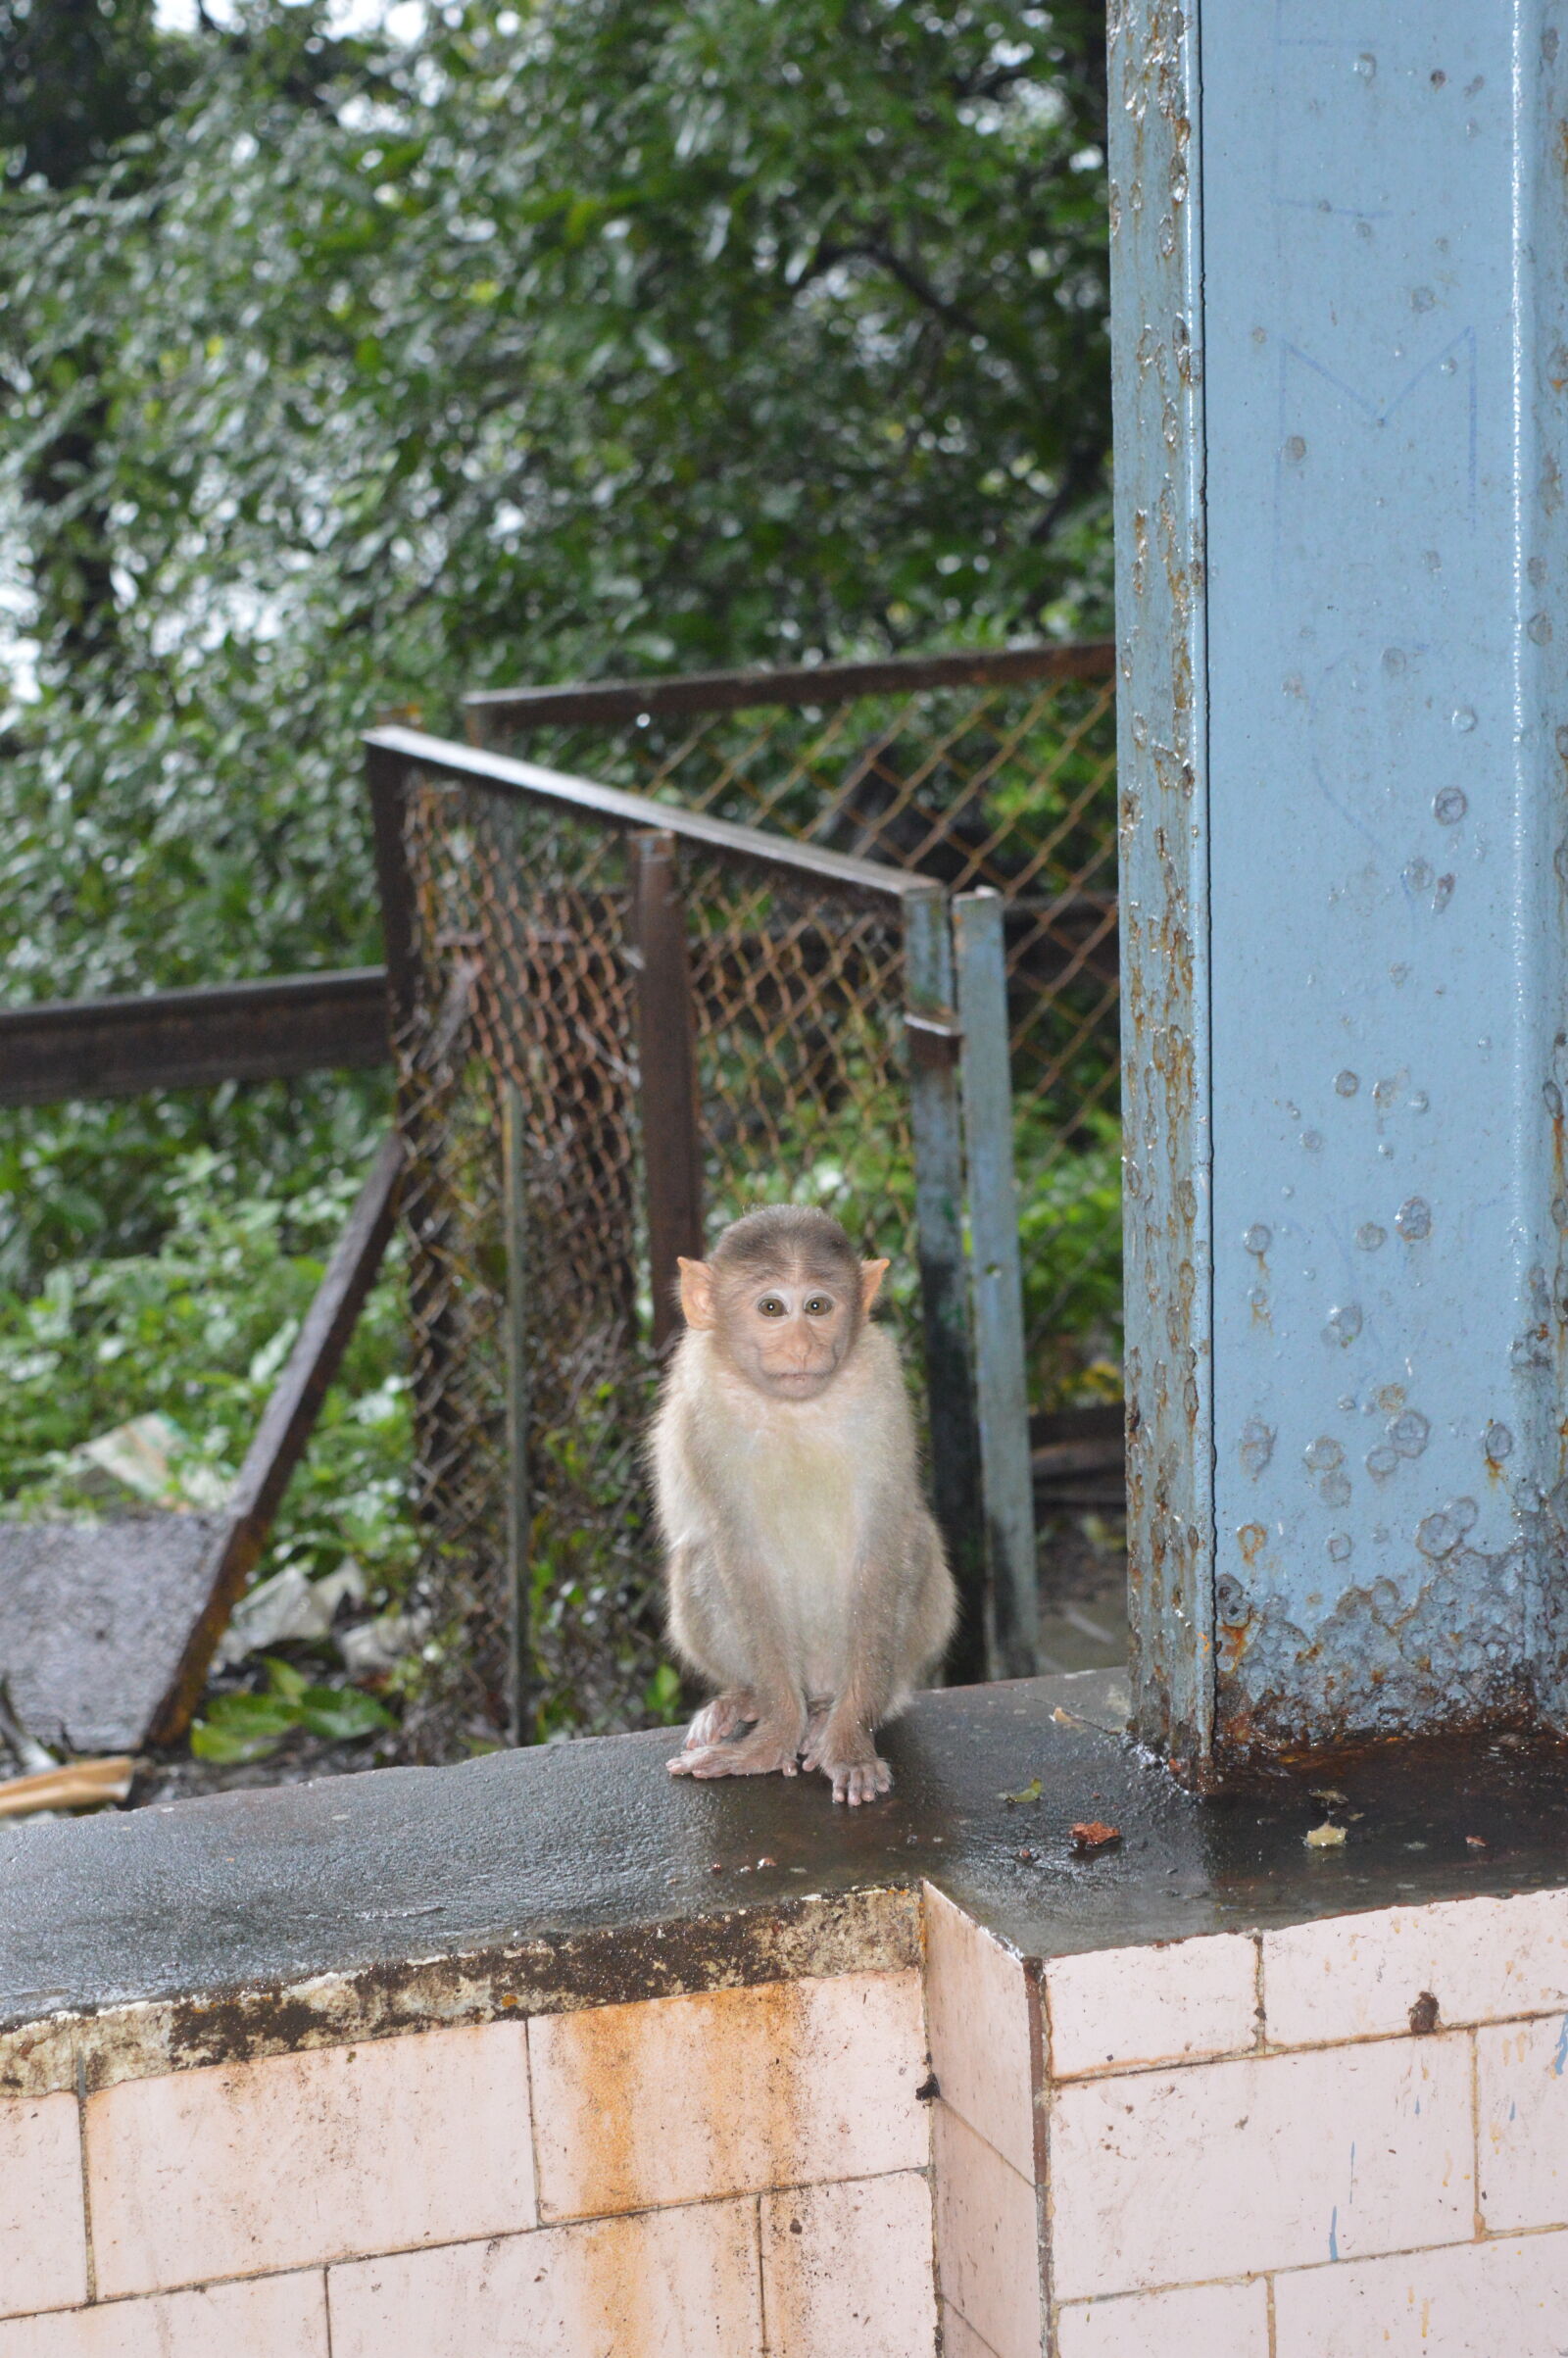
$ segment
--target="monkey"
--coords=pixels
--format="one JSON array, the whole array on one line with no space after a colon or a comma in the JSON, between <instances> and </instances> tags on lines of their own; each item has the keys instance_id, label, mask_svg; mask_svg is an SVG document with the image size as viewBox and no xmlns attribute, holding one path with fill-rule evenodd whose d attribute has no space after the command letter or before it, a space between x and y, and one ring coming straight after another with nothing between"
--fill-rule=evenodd
<instances>
[{"instance_id":1,"label":"monkey","mask_svg":"<svg viewBox=\"0 0 1568 2358\"><path fill-rule=\"evenodd\" d=\"M915 1431L896 1342L868 1317L889 1261L859 1259L843 1226L823 1209L784 1205L753 1210L725 1229L707 1261L679 1258L679 1293L686 1326L673 1354L648 1443L657 1510L664 1549L668 1631L677 1656L718 1690L695 1717L669 1772L695 1778L822 1771L838 1803L864 1804L891 1790L892 1770L875 1748L874 1732L898 1715L940 1661L956 1619L956 1591L938 1531L920 1496Z\"/></svg>"}]
</instances>

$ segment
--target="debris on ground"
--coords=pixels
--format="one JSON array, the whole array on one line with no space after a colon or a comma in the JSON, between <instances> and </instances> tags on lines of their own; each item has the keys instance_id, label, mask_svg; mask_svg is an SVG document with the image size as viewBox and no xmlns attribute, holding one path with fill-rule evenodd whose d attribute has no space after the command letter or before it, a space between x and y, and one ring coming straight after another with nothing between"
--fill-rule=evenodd
<instances>
[{"instance_id":1,"label":"debris on ground","mask_svg":"<svg viewBox=\"0 0 1568 2358\"><path fill-rule=\"evenodd\" d=\"M1120 1842L1122 1838L1119 1830L1102 1821L1096 1820L1076 1824L1071 1827L1069 1837L1073 1849L1081 1855L1091 1855Z\"/></svg>"},{"instance_id":2,"label":"debris on ground","mask_svg":"<svg viewBox=\"0 0 1568 2358\"><path fill-rule=\"evenodd\" d=\"M368 1621L334 1632L337 1649L352 1679L365 1681L392 1671L398 1663L423 1644L430 1631L432 1615L422 1611L407 1612L389 1611Z\"/></svg>"},{"instance_id":3,"label":"debris on ground","mask_svg":"<svg viewBox=\"0 0 1568 2358\"><path fill-rule=\"evenodd\" d=\"M218 1670L233 1669L253 1654L264 1652L287 1641L307 1642L329 1637L340 1606L364 1604L367 1593L365 1575L351 1556L332 1573L313 1582L301 1564L292 1563L252 1590L237 1605L214 1658Z\"/></svg>"},{"instance_id":4,"label":"debris on ground","mask_svg":"<svg viewBox=\"0 0 1568 2358\"><path fill-rule=\"evenodd\" d=\"M1030 1783L1016 1792L999 1793L998 1797L1009 1805L1039 1801L1043 1794L1043 1784L1038 1774Z\"/></svg>"},{"instance_id":5,"label":"debris on ground","mask_svg":"<svg viewBox=\"0 0 1568 2358\"><path fill-rule=\"evenodd\" d=\"M85 1442L70 1453L69 1466L78 1486L89 1498L95 1495L107 1502L122 1501L124 1491L150 1504L220 1508L226 1501L229 1485L216 1469L200 1464L181 1465L180 1459L189 1449L189 1440L174 1421L163 1413L153 1412L138 1416Z\"/></svg>"},{"instance_id":6,"label":"debris on ground","mask_svg":"<svg viewBox=\"0 0 1568 2358\"><path fill-rule=\"evenodd\" d=\"M1304 1839L1306 1846L1317 1848L1340 1846L1347 1842L1347 1831L1345 1827L1327 1821L1307 1831Z\"/></svg>"}]
</instances>

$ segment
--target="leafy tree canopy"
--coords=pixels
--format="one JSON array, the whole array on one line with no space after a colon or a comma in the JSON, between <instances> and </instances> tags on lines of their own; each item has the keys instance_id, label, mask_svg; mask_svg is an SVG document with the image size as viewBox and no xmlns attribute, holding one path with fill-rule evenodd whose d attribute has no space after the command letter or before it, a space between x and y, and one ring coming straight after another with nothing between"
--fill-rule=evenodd
<instances>
[{"instance_id":1,"label":"leafy tree canopy","mask_svg":"<svg viewBox=\"0 0 1568 2358\"><path fill-rule=\"evenodd\" d=\"M568 0L445 7L415 44L330 38L318 1L248 0L235 25L173 44L152 32L142 0L0 0L0 55L77 81L87 114L56 160L14 106L0 115L10 167L0 207L10 268L0 325L0 516L37 642L38 700L23 702L0 779L0 948L9 999L187 982L374 956L376 933L354 738L378 711L412 705L448 729L465 687L1102 626L1107 610L1103 7L1086 0ZM70 63L95 11L101 72ZM116 115L117 40L137 53Z\"/></svg>"}]
</instances>

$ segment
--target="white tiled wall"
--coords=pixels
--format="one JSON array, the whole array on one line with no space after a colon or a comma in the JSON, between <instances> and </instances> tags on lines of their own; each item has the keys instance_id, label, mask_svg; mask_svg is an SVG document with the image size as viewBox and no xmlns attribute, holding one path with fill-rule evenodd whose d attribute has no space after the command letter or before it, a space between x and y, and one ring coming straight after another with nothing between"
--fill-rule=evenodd
<instances>
[{"instance_id":1,"label":"white tiled wall","mask_svg":"<svg viewBox=\"0 0 1568 2358\"><path fill-rule=\"evenodd\" d=\"M1528 2358L1568 2352L1568 1892L1446 1904L1025 1964L952 1902L928 1893L926 1974L860 1973L411 2035L129 2081L89 2095L0 2100L0 2358L921 2358L941 2343L949 2358Z\"/></svg>"},{"instance_id":2,"label":"white tiled wall","mask_svg":"<svg viewBox=\"0 0 1568 2358\"><path fill-rule=\"evenodd\" d=\"M932 2007L933 2056L947 2102L936 2139L939 2291L952 2348L970 2358L1556 2358L1568 2351L1568 1891L1330 1918L1257 1938L1229 1935L1048 1960L1030 1972L955 1910L934 1909L933 1977L971 1996ZM966 2024L1016 2058L1032 2039L1032 2101L1044 2165L1017 2173L1016 2103L962 2052ZM1017 2296L1018 2177L1037 2177L1042 2225L1040 2304L1026 2316Z\"/></svg>"},{"instance_id":3,"label":"white tiled wall","mask_svg":"<svg viewBox=\"0 0 1568 2358\"><path fill-rule=\"evenodd\" d=\"M915 2095L928 2071L920 1976L911 1971L851 1975L404 2036L123 2082L92 2095L0 2100L0 2358L917 2358L936 2344L929 2104Z\"/></svg>"}]
</instances>

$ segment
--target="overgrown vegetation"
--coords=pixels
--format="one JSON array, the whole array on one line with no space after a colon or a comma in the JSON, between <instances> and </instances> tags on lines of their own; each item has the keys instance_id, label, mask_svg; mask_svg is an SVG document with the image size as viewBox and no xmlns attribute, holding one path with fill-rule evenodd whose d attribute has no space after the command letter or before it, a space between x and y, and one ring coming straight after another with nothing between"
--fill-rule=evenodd
<instances>
[{"instance_id":1,"label":"overgrown vegetation","mask_svg":"<svg viewBox=\"0 0 1568 2358\"><path fill-rule=\"evenodd\" d=\"M463 689L495 681L811 657L1102 627L1108 615L1102 7L1009 0L569 0L434 8L419 40L334 36L318 0L252 0L188 38L158 31L146 1L0 0L0 214L9 287L0 319L0 544L16 624L0 772L0 987L7 1004L371 960L380 948L356 755L359 728L389 708L452 728ZM358 1077L0 1114L0 1498L36 1507L72 1496L68 1451L106 1423L164 1408L205 1465L231 1469L384 1108L384 1083ZM406 1569L395 1278L378 1292L265 1568L356 1555L390 1597ZM1103 1211L1101 1163L1059 1185Z\"/></svg>"}]
</instances>

